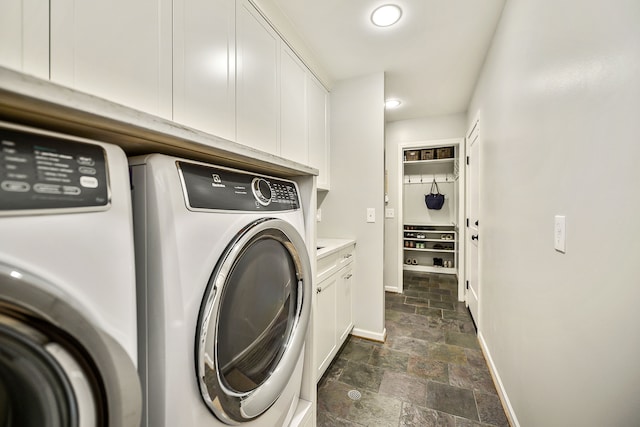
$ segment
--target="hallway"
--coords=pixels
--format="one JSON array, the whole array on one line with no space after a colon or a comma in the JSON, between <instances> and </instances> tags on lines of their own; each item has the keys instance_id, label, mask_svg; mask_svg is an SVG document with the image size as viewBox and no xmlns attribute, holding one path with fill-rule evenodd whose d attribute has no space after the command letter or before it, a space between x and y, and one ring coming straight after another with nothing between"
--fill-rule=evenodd
<instances>
[{"instance_id":1,"label":"hallway","mask_svg":"<svg viewBox=\"0 0 640 427\"><path fill-rule=\"evenodd\" d=\"M509 425L476 337L474 327L468 312L463 303L457 302L454 276L405 272L403 294L386 293L385 319L388 337L384 344L354 337L350 337L318 384L318 427L350 426L478 427L505 426ZM347 394L352 390L357 390L362 397L354 401Z\"/></svg>"}]
</instances>

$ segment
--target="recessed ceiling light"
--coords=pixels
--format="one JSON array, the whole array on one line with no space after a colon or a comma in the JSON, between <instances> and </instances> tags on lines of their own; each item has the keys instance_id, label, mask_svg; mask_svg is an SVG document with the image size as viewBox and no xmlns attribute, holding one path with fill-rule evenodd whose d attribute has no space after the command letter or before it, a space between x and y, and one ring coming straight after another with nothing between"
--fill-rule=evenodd
<instances>
[{"instance_id":1,"label":"recessed ceiling light","mask_svg":"<svg viewBox=\"0 0 640 427\"><path fill-rule=\"evenodd\" d=\"M398 107L401 105L401 101L399 100L388 100L386 101L385 102L385 108L389 109L393 109Z\"/></svg>"},{"instance_id":2,"label":"recessed ceiling light","mask_svg":"<svg viewBox=\"0 0 640 427\"><path fill-rule=\"evenodd\" d=\"M402 15L402 11L400 7L396 5L392 4L388 4L379 7L375 9L371 15L371 20L375 26L385 27L390 26L396 23L400 19Z\"/></svg>"}]
</instances>

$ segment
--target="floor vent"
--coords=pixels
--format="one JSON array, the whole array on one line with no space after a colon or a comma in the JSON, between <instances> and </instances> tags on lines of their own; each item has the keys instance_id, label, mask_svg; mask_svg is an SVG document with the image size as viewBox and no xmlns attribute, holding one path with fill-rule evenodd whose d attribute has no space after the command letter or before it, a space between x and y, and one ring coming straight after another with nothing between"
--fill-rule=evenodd
<instances>
[{"instance_id":1,"label":"floor vent","mask_svg":"<svg viewBox=\"0 0 640 427\"><path fill-rule=\"evenodd\" d=\"M350 390L347 394L348 397L353 400L356 401L361 399L361 393L357 390Z\"/></svg>"}]
</instances>

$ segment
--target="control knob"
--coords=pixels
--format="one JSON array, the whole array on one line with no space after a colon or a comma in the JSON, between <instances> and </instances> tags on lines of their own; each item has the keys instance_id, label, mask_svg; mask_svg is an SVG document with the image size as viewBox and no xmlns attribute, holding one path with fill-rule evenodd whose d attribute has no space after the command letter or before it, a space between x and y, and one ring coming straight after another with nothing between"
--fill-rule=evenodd
<instances>
[{"instance_id":1,"label":"control knob","mask_svg":"<svg viewBox=\"0 0 640 427\"><path fill-rule=\"evenodd\" d=\"M263 206L268 206L272 199L272 190L270 185L268 181L263 178L254 178L252 181L252 191L254 196L259 203Z\"/></svg>"}]
</instances>

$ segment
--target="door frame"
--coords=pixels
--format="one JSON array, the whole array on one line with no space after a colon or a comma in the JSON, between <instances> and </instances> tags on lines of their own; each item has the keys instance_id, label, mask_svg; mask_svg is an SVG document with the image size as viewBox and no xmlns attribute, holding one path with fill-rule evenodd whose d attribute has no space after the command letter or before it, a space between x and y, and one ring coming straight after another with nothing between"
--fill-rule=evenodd
<instances>
[{"instance_id":1,"label":"door frame","mask_svg":"<svg viewBox=\"0 0 640 427\"><path fill-rule=\"evenodd\" d=\"M464 285L466 276L465 272L466 262L466 227L464 227L466 215L466 168L462 162L466 159L466 138L458 138L425 140L406 142L398 144L398 167L397 182L398 188L397 213L397 234L396 245L398 249L397 258L397 287L395 292L402 293L404 288L403 279L404 252L403 248L404 202L404 151L408 149L414 149L447 146L454 146L456 151L459 163L458 192L457 232L458 236L458 271L457 275L458 283L458 301L464 301L465 291Z\"/></svg>"},{"instance_id":2,"label":"door frame","mask_svg":"<svg viewBox=\"0 0 640 427\"><path fill-rule=\"evenodd\" d=\"M480 330L481 284L481 240L478 240L477 251L476 273L477 289L477 318L472 318L478 332ZM478 135L476 143L480 144L482 137L480 131L481 122L480 119L480 112L477 112L473 120L466 131L465 140L466 153L471 153L471 144L470 137L477 128ZM471 196L471 178L470 174L465 174L465 185L467 190L465 200L465 220L471 221L469 209L471 205L469 199ZM480 203L480 194L481 182L479 170L477 176L477 182L475 186L477 190L478 205L476 214L479 219ZM467 264L471 262L471 258L469 252L472 248L465 246L465 261ZM464 296L465 306L469 307L467 296L468 289L464 288ZM481 154L478 150L476 164L479 169L480 166ZM470 231L469 227L465 227L465 243L467 235ZM469 166L465 158L465 172ZM480 235L480 225L478 225L477 231ZM470 266L466 265L467 271L470 271Z\"/></svg>"}]
</instances>

